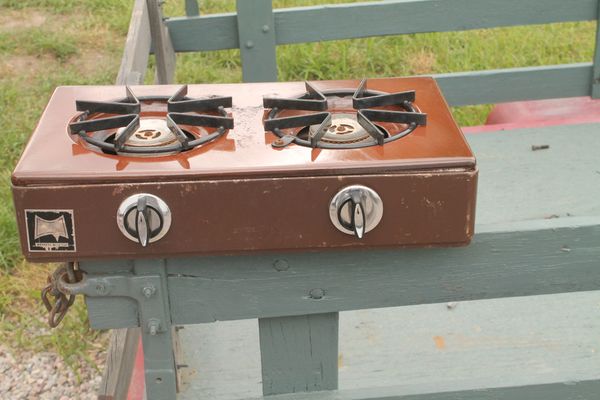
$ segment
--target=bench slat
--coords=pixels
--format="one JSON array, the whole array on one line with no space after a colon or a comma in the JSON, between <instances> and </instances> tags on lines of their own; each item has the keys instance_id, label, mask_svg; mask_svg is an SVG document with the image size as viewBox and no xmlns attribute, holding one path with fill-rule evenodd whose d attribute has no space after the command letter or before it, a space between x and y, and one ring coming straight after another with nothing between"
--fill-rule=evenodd
<instances>
[{"instance_id":1,"label":"bench slat","mask_svg":"<svg viewBox=\"0 0 600 400\"><path fill-rule=\"evenodd\" d=\"M533 1L511 0L396 0L388 1L278 9L274 10L276 44L285 44L368 37L372 36L393 35L427 32L440 32L523 25L592 20L597 19L598 0L579 0L575 2L560 0L539 0ZM191 18L183 17L171 18L166 21L176 51L180 52L240 48L240 43L237 33L235 13L228 13ZM359 23L361 28L355 29Z\"/></svg>"},{"instance_id":2,"label":"bench slat","mask_svg":"<svg viewBox=\"0 0 600 400\"><path fill-rule=\"evenodd\" d=\"M561 65L517 68L455 73L434 75L448 102L452 106L479 104L488 104L522 100L532 100L586 96L590 96L592 88L593 67L591 63L574 63Z\"/></svg>"}]
</instances>

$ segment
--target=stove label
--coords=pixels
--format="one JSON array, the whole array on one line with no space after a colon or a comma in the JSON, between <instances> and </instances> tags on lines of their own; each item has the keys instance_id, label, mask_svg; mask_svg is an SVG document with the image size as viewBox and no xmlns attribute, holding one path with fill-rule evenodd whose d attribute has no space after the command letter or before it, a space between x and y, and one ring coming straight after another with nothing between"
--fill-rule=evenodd
<instances>
[{"instance_id":1,"label":"stove label","mask_svg":"<svg viewBox=\"0 0 600 400\"><path fill-rule=\"evenodd\" d=\"M72 252L76 251L75 240L74 219L73 210L25 210L26 225L29 250L31 252Z\"/></svg>"}]
</instances>

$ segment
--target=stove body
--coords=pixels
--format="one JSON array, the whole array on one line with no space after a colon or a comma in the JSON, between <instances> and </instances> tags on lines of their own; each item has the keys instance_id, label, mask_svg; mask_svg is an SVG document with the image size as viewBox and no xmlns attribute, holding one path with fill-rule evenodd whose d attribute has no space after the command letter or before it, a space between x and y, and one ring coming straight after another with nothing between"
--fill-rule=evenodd
<instances>
[{"instance_id":1,"label":"stove body","mask_svg":"<svg viewBox=\"0 0 600 400\"><path fill-rule=\"evenodd\" d=\"M55 91L12 176L13 194L23 252L30 261L72 261L89 259L163 257L210 254L236 254L259 251L305 251L335 248L416 247L468 244L473 233L477 176L476 162L433 78L390 78L361 81L325 81L306 86L302 83L191 85L174 97L180 86L140 86L130 88L141 104L134 110L135 98L123 87L60 87ZM136 153L138 143L149 143L165 149L184 148L150 155ZM100 119L100 133L88 141L86 120ZM279 98L306 100L290 109L280 109ZM211 101L213 108L194 102L195 97ZM299 116L310 122L305 128L297 127ZM392 102L389 93L405 93ZM378 96L383 96L380 104L369 103ZM380 122L357 121L365 116ZM201 120L204 127L194 125Z\"/></svg>"}]
</instances>

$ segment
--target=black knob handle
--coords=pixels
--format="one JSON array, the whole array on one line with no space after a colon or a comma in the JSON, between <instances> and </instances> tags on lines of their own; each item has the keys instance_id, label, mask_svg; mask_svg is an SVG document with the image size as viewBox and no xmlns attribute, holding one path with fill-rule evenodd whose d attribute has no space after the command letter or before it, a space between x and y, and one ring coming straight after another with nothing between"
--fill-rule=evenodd
<instances>
[{"instance_id":1,"label":"black knob handle","mask_svg":"<svg viewBox=\"0 0 600 400\"><path fill-rule=\"evenodd\" d=\"M361 199L360 195L356 194L351 196L348 200L341 205L338 210L338 219L340 224L345 228L353 232L358 239L362 239L365 233L365 228L366 222L364 201ZM348 212L347 216L342 216L344 209Z\"/></svg>"},{"instance_id":2,"label":"black knob handle","mask_svg":"<svg viewBox=\"0 0 600 400\"><path fill-rule=\"evenodd\" d=\"M145 196L138 197L136 208L136 219L135 217L136 225L136 233L138 241L144 248L148 245L150 234L150 222L151 214L150 209L147 204L147 200Z\"/></svg>"},{"instance_id":3,"label":"black knob handle","mask_svg":"<svg viewBox=\"0 0 600 400\"><path fill-rule=\"evenodd\" d=\"M358 239L362 239L364 235L365 229L365 221L364 208L362 203L351 200L352 212L352 222L353 230L355 235Z\"/></svg>"}]
</instances>

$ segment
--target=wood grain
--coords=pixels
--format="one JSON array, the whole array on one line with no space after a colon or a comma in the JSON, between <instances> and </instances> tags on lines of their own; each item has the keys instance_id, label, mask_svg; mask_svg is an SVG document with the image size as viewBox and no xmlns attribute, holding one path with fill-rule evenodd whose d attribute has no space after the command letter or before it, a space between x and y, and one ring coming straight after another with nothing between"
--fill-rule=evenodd
<instances>
[{"instance_id":1,"label":"wood grain","mask_svg":"<svg viewBox=\"0 0 600 400\"><path fill-rule=\"evenodd\" d=\"M130 20L129 29L116 82L117 85L137 85L143 83L148 63L151 44L150 27L148 16L147 8L145 0L136 0L133 7L132 15Z\"/></svg>"},{"instance_id":2,"label":"wood grain","mask_svg":"<svg viewBox=\"0 0 600 400\"><path fill-rule=\"evenodd\" d=\"M269 395L307 391L331 390L337 389L338 383L338 313L328 313L292 317L266 318L259 319L263 395Z\"/></svg>"},{"instance_id":3,"label":"wood grain","mask_svg":"<svg viewBox=\"0 0 600 400\"><path fill-rule=\"evenodd\" d=\"M161 6L162 3L158 0L146 0L148 12L148 16L150 23L150 31L154 50L156 58L156 84L170 84L174 82L174 77L176 57L168 29L163 22Z\"/></svg>"},{"instance_id":4,"label":"wood grain","mask_svg":"<svg viewBox=\"0 0 600 400\"><path fill-rule=\"evenodd\" d=\"M434 75L448 103L453 106L498 103L512 101L587 96L591 94L592 71L593 67L591 63L578 63L553 66L545 66L455 73Z\"/></svg>"},{"instance_id":5,"label":"wood grain","mask_svg":"<svg viewBox=\"0 0 600 400\"><path fill-rule=\"evenodd\" d=\"M491 0L392 0L386 1L330 5L296 8L286 8L274 10L275 31L277 44L284 44L367 37L372 36L410 34L410 33L456 31L473 29L572 21L595 20L598 16L597 10L598 0L582 0L575 2L567 2L560 0L540 0L532 1L510 0L501 1ZM185 18L171 18L166 22L172 34L175 51L202 51L219 49L240 48L240 43L235 30L235 14L229 13L207 17ZM355 29L358 24L362 29Z\"/></svg>"},{"instance_id":6,"label":"wood grain","mask_svg":"<svg viewBox=\"0 0 600 400\"><path fill-rule=\"evenodd\" d=\"M107 354L107 358L99 391L99 398L118 400L126 399L134 366L135 358L140 336L140 328L130 328L128 329L117 329L112 332Z\"/></svg>"},{"instance_id":7,"label":"wood grain","mask_svg":"<svg viewBox=\"0 0 600 400\"><path fill-rule=\"evenodd\" d=\"M600 329L600 321L596 316L600 301L600 291L567 294L511 298L443 304L437 304L341 312L339 318L339 388L342 393L354 392L368 398L372 392L388 396L406 396L420 393L453 392L491 388L570 383L600 379L600 356L597 333ZM180 400L207 398L222 400L260 397L262 392L258 326L256 320L240 320L190 326L182 331L182 344L188 351L187 360L194 377L186 391L180 393ZM444 348L436 347L436 338L444 339ZM515 394L514 399L528 399ZM591 398L582 394L581 400Z\"/></svg>"}]
</instances>

